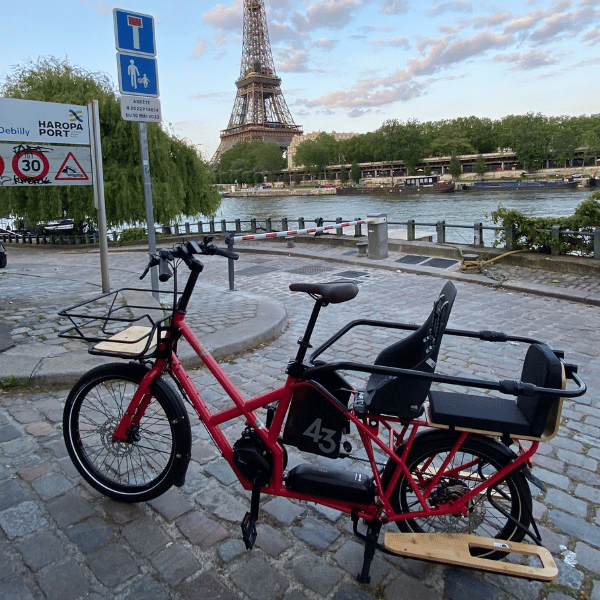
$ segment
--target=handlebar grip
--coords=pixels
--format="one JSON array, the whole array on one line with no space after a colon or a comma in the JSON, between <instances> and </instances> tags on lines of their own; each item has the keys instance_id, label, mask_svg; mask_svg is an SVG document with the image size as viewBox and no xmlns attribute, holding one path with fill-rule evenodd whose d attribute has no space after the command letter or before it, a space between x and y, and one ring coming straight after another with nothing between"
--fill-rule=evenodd
<instances>
[{"instance_id":1,"label":"handlebar grip","mask_svg":"<svg viewBox=\"0 0 600 600\"><path fill-rule=\"evenodd\" d=\"M165 282L169 280L172 276L172 271L170 266L167 260L161 257L159 264L159 279L161 282Z\"/></svg>"},{"instance_id":2,"label":"handlebar grip","mask_svg":"<svg viewBox=\"0 0 600 600\"><path fill-rule=\"evenodd\" d=\"M232 252L218 248L216 248L215 253L215 254L223 256L230 259L237 260L240 256L236 253Z\"/></svg>"}]
</instances>

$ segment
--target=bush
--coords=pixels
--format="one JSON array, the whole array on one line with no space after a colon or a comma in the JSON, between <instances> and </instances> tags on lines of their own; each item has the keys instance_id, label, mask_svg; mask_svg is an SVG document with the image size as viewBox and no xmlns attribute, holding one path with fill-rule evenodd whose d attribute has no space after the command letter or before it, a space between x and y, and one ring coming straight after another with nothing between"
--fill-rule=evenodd
<instances>
[{"instance_id":1,"label":"bush","mask_svg":"<svg viewBox=\"0 0 600 600\"><path fill-rule=\"evenodd\" d=\"M117 246L120 246L124 243L130 242L141 241L147 239L147 235L142 228L129 228L122 231L117 242Z\"/></svg>"},{"instance_id":2,"label":"bush","mask_svg":"<svg viewBox=\"0 0 600 600\"><path fill-rule=\"evenodd\" d=\"M559 225L563 230L592 233L594 229L600 227L600 192L594 192L589 199L582 202L571 216L563 217L527 217L520 211L499 206L491 215L495 224L501 223L504 228L513 225L515 234L513 242L514 249L528 249L550 254L552 243L551 227ZM578 253L589 255L593 254L593 237L576 235L561 235L558 250L560 254ZM496 232L497 239L494 245L504 245L506 241L506 229Z\"/></svg>"}]
</instances>

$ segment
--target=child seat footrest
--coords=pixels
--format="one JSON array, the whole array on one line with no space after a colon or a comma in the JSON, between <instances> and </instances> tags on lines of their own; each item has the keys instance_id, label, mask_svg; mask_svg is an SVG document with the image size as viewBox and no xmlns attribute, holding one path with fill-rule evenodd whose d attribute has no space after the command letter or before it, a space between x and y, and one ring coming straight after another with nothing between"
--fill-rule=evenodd
<instances>
[{"instance_id":1,"label":"child seat footrest","mask_svg":"<svg viewBox=\"0 0 600 600\"><path fill-rule=\"evenodd\" d=\"M497 573L504 575L542 581L552 581L559 573L551 553L546 549L539 546L465 534L439 533L390 533L385 533L384 546L391 553L412 558ZM504 552L508 555L512 553L527 557L536 557L541 563L541 567L503 562L475 556L470 551L480 549Z\"/></svg>"}]
</instances>

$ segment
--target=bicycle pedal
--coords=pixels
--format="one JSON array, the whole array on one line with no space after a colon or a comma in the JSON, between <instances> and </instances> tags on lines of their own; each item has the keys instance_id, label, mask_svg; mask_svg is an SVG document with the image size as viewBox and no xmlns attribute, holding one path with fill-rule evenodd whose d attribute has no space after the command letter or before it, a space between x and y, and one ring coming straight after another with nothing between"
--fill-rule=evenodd
<instances>
[{"instance_id":1,"label":"bicycle pedal","mask_svg":"<svg viewBox=\"0 0 600 600\"><path fill-rule=\"evenodd\" d=\"M252 516L250 512L247 512L241 524L242 533L242 537L245 544L247 550L251 550L253 547L257 537L256 522L256 518Z\"/></svg>"}]
</instances>

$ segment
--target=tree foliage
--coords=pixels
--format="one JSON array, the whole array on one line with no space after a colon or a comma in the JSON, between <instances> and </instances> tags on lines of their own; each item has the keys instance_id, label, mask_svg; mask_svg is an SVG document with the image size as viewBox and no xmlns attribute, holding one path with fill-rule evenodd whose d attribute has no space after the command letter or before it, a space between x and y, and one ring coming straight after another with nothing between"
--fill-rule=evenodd
<instances>
[{"instance_id":1,"label":"tree foliage","mask_svg":"<svg viewBox=\"0 0 600 600\"><path fill-rule=\"evenodd\" d=\"M254 171L263 173L276 172L280 171L287 165L279 145L275 142L256 139L251 141L242 141L237 143L230 149L223 153L219 162L219 172L238 171Z\"/></svg>"},{"instance_id":2,"label":"tree foliage","mask_svg":"<svg viewBox=\"0 0 600 600\"><path fill-rule=\"evenodd\" d=\"M600 156L600 116L558 117L549 118L537 113L530 112L524 115L509 115L499 120L479 118L473 116L441 121L421 123L413 119L403 122L396 119L387 120L375 131L336 141L333 136L321 132L317 139L303 142L294 158L294 164L319 175L330 164L399 161L403 161L408 173L413 175L418 165L422 168L422 159L427 157L490 153L509 148L515 152L517 160L528 171L532 172L542 167L546 161L553 160L561 166L571 161L577 148L585 148L584 155L587 160Z\"/></svg>"},{"instance_id":3,"label":"tree foliage","mask_svg":"<svg viewBox=\"0 0 600 600\"><path fill-rule=\"evenodd\" d=\"M563 217L530 217L517 210L506 208L500 205L498 209L491 213L494 223L501 223L504 229L499 232L496 244L504 244L506 240L506 227L514 228L515 235L513 243L515 249L530 249L549 254L553 242L551 232L551 227L559 225L563 230L591 233L600 225L600 192L594 192L590 197L579 205L571 216ZM575 253L592 254L594 249L593 236L563 235L560 239L558 250L561 254Z\"/></svg>"},{"instance_id":4,"label":"tree foliage","mask_svg":"<svg viewBox=\"0 0 600 600\"><path fill-rule=\"evenodd\" d=\"M111 81L106 74L87 71L62 60L50 57L16 67L0 86L0 96L39 101L85 105L95 98L99 104L107 224L112 226L146 221L138 125L121 119L119 100ZM200 158L193 145L166 132L157 124L149 123L147 127L154 210L156 222L168 223L180 215L193 216L214 214L221 199L213 185L212 169ZM87 221L96 223L97 213L93 203L92 186L49 186L42 188L18 187L0 187L0 215L28 216L31 222L52 220L64 212L77 223Z\"/></svg>"}]
</instances>

